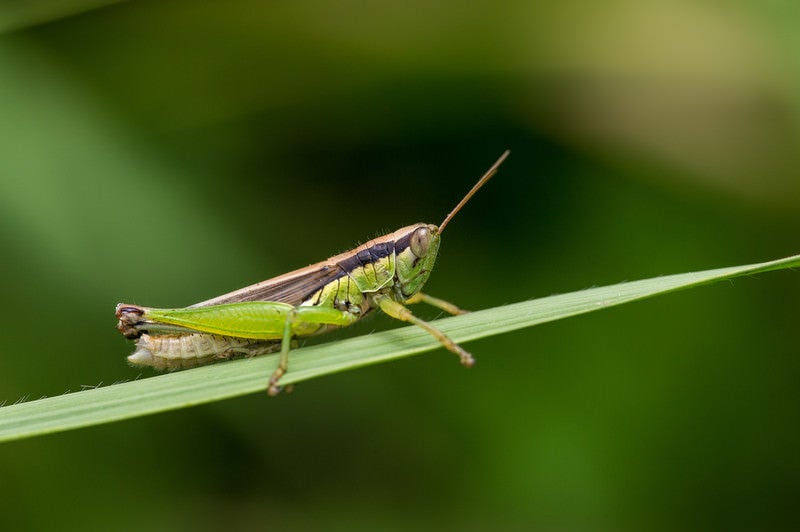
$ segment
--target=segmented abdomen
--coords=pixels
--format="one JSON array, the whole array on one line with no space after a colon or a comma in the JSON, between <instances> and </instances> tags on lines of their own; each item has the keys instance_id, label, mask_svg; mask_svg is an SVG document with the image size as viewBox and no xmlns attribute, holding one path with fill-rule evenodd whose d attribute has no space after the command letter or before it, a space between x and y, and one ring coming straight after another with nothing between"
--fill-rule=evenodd
<instances>
[{"instance_id":1,"label":"segmented abdomen","mask_svg":"<svg viewBox=\"0 0 800 532\"><path fill-rule=\"evenodd\" d=\"M152 336L144 333L136 342L137 350L127 358L130 364L144 366L149 366L159 369L184 369L228 359L254 356L275 351L280 348L280 341L268 341L229 337L200 333Z\"/></svg>"}]
</instances>

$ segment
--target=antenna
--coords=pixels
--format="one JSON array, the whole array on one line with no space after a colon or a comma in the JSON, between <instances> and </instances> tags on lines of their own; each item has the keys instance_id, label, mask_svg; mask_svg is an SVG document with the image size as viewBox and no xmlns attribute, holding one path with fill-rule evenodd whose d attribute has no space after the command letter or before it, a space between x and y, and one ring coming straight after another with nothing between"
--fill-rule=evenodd
<instances>
[{"instance_id":1,"label":"antenna","mask_svg":"<svg viewBox=\"0 0 800 532\"><path fill-rule=\"evenodd\" d=\"M440 224L438 233L441 234L448 223L461 209L471 198L490 178L494 176L500 166L510 153L510 150L506 150L478 181L466 195L446 217L442 223Z\"/></svg>"}]
</instances>

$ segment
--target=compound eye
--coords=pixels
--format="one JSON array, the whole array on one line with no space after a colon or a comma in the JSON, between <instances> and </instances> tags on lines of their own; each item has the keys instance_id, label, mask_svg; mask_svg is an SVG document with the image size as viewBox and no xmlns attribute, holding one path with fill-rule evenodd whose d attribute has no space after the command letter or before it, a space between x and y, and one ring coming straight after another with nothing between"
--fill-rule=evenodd
<instances>
[{"instance_id":1,"label":"compound eye","mask_svg":"<svg viewBox=\"0 0 800 532\"><path fill-rule=\"evenodd\" d=\"M422 258L427 255L430 247L431 235L430 230L426 227L422 227L415 230L410 237L410 246L411 250L417 257Z\"/></svg>"}]
</instances>

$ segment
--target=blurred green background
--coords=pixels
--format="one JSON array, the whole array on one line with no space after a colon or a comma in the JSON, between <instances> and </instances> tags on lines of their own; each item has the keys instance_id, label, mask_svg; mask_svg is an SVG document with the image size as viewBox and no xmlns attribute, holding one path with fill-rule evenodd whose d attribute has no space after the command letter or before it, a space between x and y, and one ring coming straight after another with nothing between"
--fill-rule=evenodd
<instances>
[{"instance_id":1,"label":"blurred green background","mask_svg":"<svg viewBox=\"0 0 800 532\"><path fill-rule=\"evenodd\" d=\"M427 292L475 309L626 280L772 259L800 252L800 11L789 1L608 0L600 2L301 2L285 5L257 2L113 2L64 0L0 3L0 271L4 280L0 316L0 400L8 403L154 375L125 365L132 346L115 331L116 302L181 307L322 259L384 232L418 221L437 223L505 148L513 151L500 173L451 224ZM4 530L231 530L520 529L794 529L800 482L798 307L800 276L781 272L684 292L468 344L479 364L468 372L444 351L307 382L279 399L251 396L125 422L6 444L0 448L0 527ZM333 338L392 327L390 320L378 315Z\"/></svg>"}]
</instances>

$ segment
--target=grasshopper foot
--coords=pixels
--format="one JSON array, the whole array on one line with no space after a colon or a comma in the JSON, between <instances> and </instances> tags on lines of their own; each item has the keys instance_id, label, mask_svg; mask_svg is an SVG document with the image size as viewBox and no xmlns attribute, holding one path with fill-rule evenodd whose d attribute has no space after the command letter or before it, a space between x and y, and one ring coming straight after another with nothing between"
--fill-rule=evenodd
<instances>
[{"instance_id":1,"label":"grasshopper foot","mask_svg":"<svg viewBox=\"0 0 800 532\"><path fill-rule=\"evenodd\" d=\"M278 385L279 380L282 378L286 371L283 367L278 367L275 371L270 378L268 383L267 392L269 396L274 397L278 395L284 387Z\"/></svg>"},{"instance_id":2,"label":"grasshopper foot","mask_svg":"<svg viewBox=\"0 0 800 532\"><path fill-rule=\"evenodd\" d=\"M453 342L448 337L449 343L444 345L452 352L458 356L461 364L466 367L473 367L475 363L475 360L471 353L470 353L464 349L459 345Z\"/></svg>"}]
</instances>

